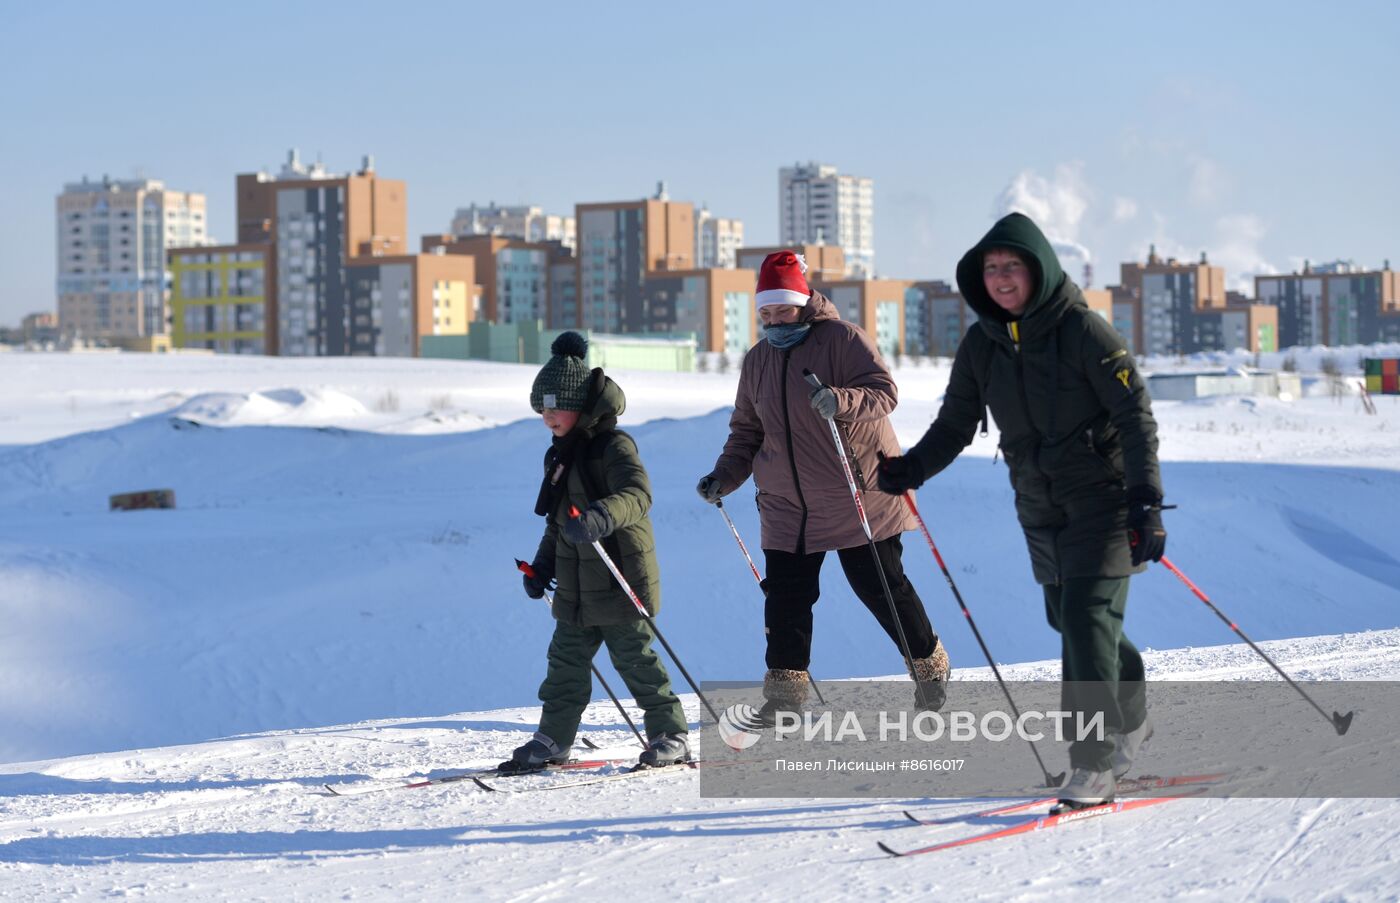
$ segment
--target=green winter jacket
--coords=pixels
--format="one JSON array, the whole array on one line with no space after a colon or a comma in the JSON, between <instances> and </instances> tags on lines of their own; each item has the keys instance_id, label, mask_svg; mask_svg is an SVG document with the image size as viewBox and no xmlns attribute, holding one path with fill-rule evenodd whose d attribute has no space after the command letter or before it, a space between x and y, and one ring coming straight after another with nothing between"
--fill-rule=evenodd
<instances>
[{"instance_id":1,"label":"green winter jacket","mask_svg":"<svg viewBox=\"0 0 1400 903\"><path fill-rule=\"evenodd\" d=\"M660 606L659 572L652 529L648 514L652 499L649 480L632 437L614 427L625 408L625 396L618 385L596 368L592 373L588 398L575 429L565 438L574 440L572 464L567 470L565 490L548 516L546 529L534 561L551 569L558 583L553 606L554 618L576 626L587 627L626 623L642 617L591 544L576 547L565 538L562 527L569 518L570 504L582 511L593 501L602 502L614 524L614 532L601 543L653 617ZM544 465L546 477L555 469L560 439L545 454Z\"/></svg>"},{"instance_id":2,"label":"green winter jacket","mask_svg":"<svg viewBox=\"0 0 1400 903\"><path fill-rule=\"evenodd\" d=\"M1000 431L1000 448L1009 468L1018 518L1025 534L1037 583L1053 584L1072 577L1122 577L1146 568L1132 566L1127 533L1126 489L1161 499L1156 428L1146 387L1120 335L1099 315L1089 310L1078 287L1066 277L1047 239L1029 218L1013 213L997 222L989 233L961 259L956 272L960 291L978 318L958 347L947 391L935 423L909 453L919 460L926 478L944 469L969 443L989 408ZM1014 249L1026 260L1037 280L1035 293L1020 319L1012 319L986 292L982 274L984 253L993 248Z\"/></svg>"}]
</instances>

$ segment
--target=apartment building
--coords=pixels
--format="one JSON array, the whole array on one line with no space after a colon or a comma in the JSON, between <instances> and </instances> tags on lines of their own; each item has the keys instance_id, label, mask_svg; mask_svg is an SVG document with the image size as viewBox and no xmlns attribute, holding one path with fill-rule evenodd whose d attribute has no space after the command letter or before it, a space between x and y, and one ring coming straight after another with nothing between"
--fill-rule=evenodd
<instances>
[{"instance_id":1,"label":"apartment building","mask_svg":"<svg viewBox=\"0 0 1400 903\"><path fill-rule=\"evenodd\" d=\"M547 214L540 207L527 205L503 206L491 202L484 206L473 204L457 210L450 227L450 234L460 238L487 235L518 239L534 243L558 242L571 250L575 247L576 233L575 218L567 216Z\"/></svg>"},{"instance_id":2,"label":"apartment building","mask_svg":"<svg viewBox=\"0 0 1400 903\"><path fill-rule=\"evenodd\" d=\"M1389 260L1378 270L1367 270L1350 261L1339 261L1315 266L1306 262L1301 272L1255 277L1256 300L1277 309L1279 346L1283 348L1298 346L1363 344L1400 341L1400 275L1390 269Z\"/></svg>"},{"instance_id":3,"label":"apartment building","mask_svg":"<svg viewBox=\"0 0 1400 903\"><path fill-rule=\"evenodd\" d=\"M697 350L738 355L745 353L757 341L757 318L754 300L757 273L749 270L718 268L658 271L647 274L645 284L646 305L650 318L647 331L657 333L691 332L697 336Z\"/></svg>"},{"instance_id":4,"label":"apartment building","mask_svg":"<svg viewBox=\"0 0 1400 903\"><path fill-rule=\"evenodd\" d=\"M736 250L736 268L758 271L767 255L781 251L791 251L803 256L808 266L807 276L808 282L837 281L847 278L846 258L842 249L836 245L800 244L789 245L746 247Z\"/></svg>"},{"instance_id":5,"label":"apartment building","mask_svg":"<svg viewBox=\"0 0 1400 903\"><path fill-rule=\"evenodd\" d=\"M435 252L422 254L363 256L349 260L345 268L349 309L345 333L349 356L419 356L423 336L466 336L471 322L479 317L481 302L480 289L475 280L475 258Z\"/></svg>"},{"instance_id":6,"label":"apartment building","mask_svg":"<svg viewBox=\"0 0 1400 903\"><path fill-rule=\"evenodd\" d=\"M736 254L744 242L743 224L741 220L715 217L703 206L695 214L696 246L694 256L695 266L702 269L721 268L735 268L737 264Z\"/></svg>"},{"instance_id":7,"label":"apartment building","mask_svg":"<svg viewBox=\"0 0 1400 903\"><path fill-rule=\"evenodd\" d=\"M812 287L827 296L836 307L842 319L860 326L874 341L881 354L888 359L906 352L904 309L906 294L912 283L906 280L875 280L848 279L831 282L813 282Z\"/></svg>"},{"instance_id":8,"label":"apartment building","mask_svg":"<svg viewBox=\"0 0 1400 903\"><path fill-rule=\"evenodd\" d=\"M206 198L203 194L168 190L161 181L146 179L115 181L105 176L99 181L68 182L56 200L56 291L60 333L85 339L122 339L166 335L168 327L166 251L173 247L208 243Z\"/></svg>"},{"instance_id":9,"label":"apartment building","mask_svg":"<svg viewBox=\"0 0 1400 903\"><path fill-rule=\"evenodd\" d=\"M281 171L275 175L261 172L237 175L236 184L240 243L269 243L274 247L276 352L286 356L335 356L357 354L379 342L367 343L354 321L346 266L358 258L407 255L406 183L378 177L371 157L366 157L359 172L348 175L331 174L319 163L307 166L293 150ZM382 322L378 328L393 336L415 332L412 323ZM391 305L381 310L381 317L398 317L400 305ZM394 339L386 347L402 348L402 343Z\"/></svg>"},{"instance_id":10,"label":"apartment building","mask_svg":"<svg viewBox=\"0 0 1400 903\"><path fill-rule=\"evenodd\" d=\"M842 277L869 278L874 276L873 179L842 174L833 166L810 162L779 169L779 207L780 241L785 244L834 244L843 249L847 270Z\"/></svg>"},{"instance_id":11,"label":"apartment building","mask_svg":"<svg viewBox=\"0 0 1400 903\"><path fill-rule=\"evenodd\" d=\"M573 267L575 260L561 242L534 242L492 235L457 237L446 235L431 235L422 237L422 248L425 252L440 248L445 254L470 256L474 261L475 277L481 288L481 311L473 318L496 323L516 323L534 320L551 321L551 293L553 268L560 263ZM566 284L560 285L560 305L565 304Z\"/></svg>"},{"instance_id":12,"label":"apartment building","mask_svg":"<svg viewBox=\"0 0 1400 903\"><path fill-rule=\"evenodd\" d=\"M904 305L904 332L906 353L913 355L952 356L966 329L967 313L961 295L944 280L925 280L911 282L905 290Z\"/></svg>"},{"instance_id":13,"label":"apartment building","mask_svg":"<svg viewBox=\"0 0 1400 903\"><path fill-rule=\"evenodd\" d=\"M649 331L653 318L649 312L645 282L649 273L693 269L695 242L694 207L688 202L669 201L663 183L653 198L645 200L580 204L576 206L577 240L577 269L576 290L579 320L575 325L607 333L635 333Z\"/></svg>"},{"instance_id":14,"label":"apartment building","mask_svg":"<svg viewBox=\"0 0 1400 903\"><path fill-rule=\"evenodd\" d=\"M167 253L171 276L171 345L176 348L200 348L222 353L263 355L276 353L276 320L270 313L274 296L274 253L269 243L173 248Z\"/></svg>"}]
</instances>

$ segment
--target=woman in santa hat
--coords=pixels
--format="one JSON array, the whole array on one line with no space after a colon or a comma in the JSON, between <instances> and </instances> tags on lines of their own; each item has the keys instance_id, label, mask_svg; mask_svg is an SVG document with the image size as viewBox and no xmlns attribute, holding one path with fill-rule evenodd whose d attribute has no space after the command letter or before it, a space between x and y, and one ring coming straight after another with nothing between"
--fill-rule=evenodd
<instances>
[{"instance_id":1,"label":"woman in santa hat","mask_svg":"<svg viewBox=\"0 0 1400 903\"><path fill-rule=\"evenodd\" d=\"M814 606L819 596L819 573L827 551L835 551L851 588L899 648L898 631L827 422L833 419L842 437L861 495L879 563L888 584L925 706L942 706L949 660L902 565L902 532L918 528L902 499L877 492L874 482L880 452L894 457L901 452L888 417L898 401L896 386L872 339L854 324L841 320L832 302L807 284L804 258L788 250L767 255L759 271L756 299L765 335L744 358L728 440L712 472L701 479L696 491L712 504L754 476L762 529L767 647L764 692L768 710L798 708L806 701ZM812 371L825 385L812 392L803 371Z\"/></svg>"}]
</instances>

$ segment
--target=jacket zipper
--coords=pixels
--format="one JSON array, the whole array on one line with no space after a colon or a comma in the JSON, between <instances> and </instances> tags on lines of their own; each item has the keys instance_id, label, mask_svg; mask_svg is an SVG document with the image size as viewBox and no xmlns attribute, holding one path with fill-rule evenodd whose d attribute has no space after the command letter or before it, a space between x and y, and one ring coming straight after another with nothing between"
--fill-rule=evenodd
<instances>
[{"instance_id":1,"label":"jacket zipper","mask_svg":"<svg viewBox=\"0 0 1400 903\"><path fill-rule=\"evenodd\" d=\"M1008 324L1008 330L1013 342L1014 357L1016 365L1018 389L1026 420L1031 429L1035 429L1026 392L1023 362L1023 358L1020 351L1019 324L1014 321ZM1063 581L1059 571L1060 559L1056 548L1055 563L1056 570L1055 579L1055 585L1061 585ZM1045 479L1048 487L1050 483L1050 476L1042 471L1042 475ZM1039 470L1039 460L1034 460L1031 464Z\"/></svg>"},{"instance_id":2,"label":"jacket zipper","mask_svg":"<svg viewBox=\"0 0 1400 903\"><path fill-rule=\"evenodd\" d=\"M794 486L802 512L799 528L797 548L798 554L805 554L805 528L808 515L808 511L801 488L797 465L793 446L790 415L788 404L788 371L791 349L785 349L783 355L782 384L782 400L784 415L785 437L789 460L793 476Z\"/></svg>"}]
</instances>

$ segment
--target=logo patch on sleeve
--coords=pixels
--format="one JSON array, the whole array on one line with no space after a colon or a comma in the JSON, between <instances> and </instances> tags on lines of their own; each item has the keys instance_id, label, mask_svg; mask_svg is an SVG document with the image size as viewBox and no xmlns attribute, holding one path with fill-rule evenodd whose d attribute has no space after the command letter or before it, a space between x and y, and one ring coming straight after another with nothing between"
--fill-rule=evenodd
<instances>
[{"instance_id":1,"label":"logo patch on sleeve","mask_svg":"<svg viewBox=\"0 0 1400 903\"><path fill-rule=\"evenodd\" d=\"M1125 367L1116 371L1115 376L1123 385L1126 390L1130 388L1131 371Z\"/></svg>"}]
</instances>

